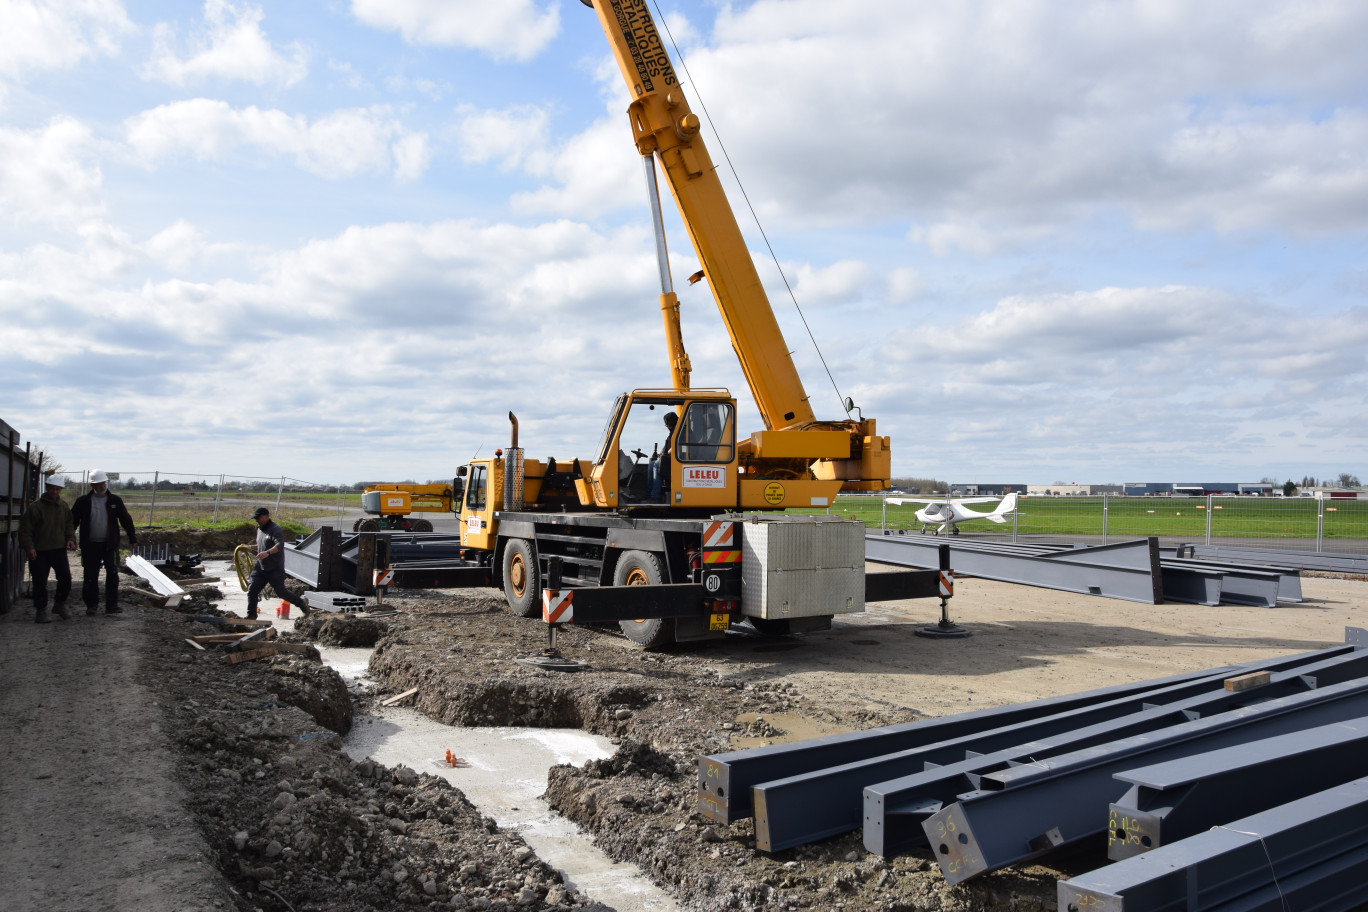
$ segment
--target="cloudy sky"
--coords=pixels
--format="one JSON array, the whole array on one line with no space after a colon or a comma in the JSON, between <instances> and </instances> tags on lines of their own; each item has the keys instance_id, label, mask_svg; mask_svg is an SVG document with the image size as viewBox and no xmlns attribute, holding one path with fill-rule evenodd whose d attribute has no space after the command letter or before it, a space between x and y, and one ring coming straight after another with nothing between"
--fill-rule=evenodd
<instances>
[{"instance_id":1,"label":"cloudy sky","mask_svg":"<svg viewBox=\"0 0 1368 912\"><path fill-rule=\"evenodd\" d=\"M319 2L0 0L0 417L72 468L296 477L317 482L449 477L456 465L505 443L512 409L530 456L589 457L617 392L669 384L645 189L624 113L628 97L595 16L575 0L331 0ZM837 387L893 438L894 474L1033 483L1259 479L1368 472L1368 53L1368 6L1358 0L966 0L950 3L910 0L661 0L663 16L690 69L685 91L706 105L833 376L834 388L749 214L740 218L819 417L841 417ZM696 386L729 386L744 402L743 428L761 426L707 289L682 282L697 267L677 219L667 224Z\"/></svg>"}]
</instances>

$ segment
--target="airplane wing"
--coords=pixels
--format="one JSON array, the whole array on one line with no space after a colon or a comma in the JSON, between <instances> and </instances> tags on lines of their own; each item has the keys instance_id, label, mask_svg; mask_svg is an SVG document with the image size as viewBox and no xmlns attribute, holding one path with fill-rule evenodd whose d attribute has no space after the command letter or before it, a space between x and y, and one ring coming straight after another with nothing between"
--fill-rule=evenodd
<instances>
[{"instance_id":1,"label":"airplane wing","mask_svg":"<svg viewBox=\"0 0 1368 912\"><path fill-rule=\"evenodd\" d=\"M893 505L916 504L932 504L947 503L947 499L905 498L886 498L886 502Z\"/></svg>"},{"instance_id":2,"label":"airplane wing","mask_svg":"<svg viewBox=\"0 0 1368 912\"><path fill-rule=\"evenodd\" d=\"M1004 496L986 496L982 497L958 498L950 498L956 504L996 503L1004 499Z\"/></svg>"}]
</instances>

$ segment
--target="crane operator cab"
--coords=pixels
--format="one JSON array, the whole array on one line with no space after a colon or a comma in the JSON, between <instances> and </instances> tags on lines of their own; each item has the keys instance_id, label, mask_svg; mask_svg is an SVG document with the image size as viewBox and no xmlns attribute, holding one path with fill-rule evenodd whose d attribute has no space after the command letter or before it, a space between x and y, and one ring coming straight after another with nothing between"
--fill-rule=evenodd
<instances>
[{"instance_id":1,"label":"crane operator cab","mask_svg":"<svg viewBox=\"0 0 1368 912\"><path fill-rule=\"evenodd\" d=\"M658 506L723 508L736 506L737 450L735 435L735 403L726 390L651 391L641 389L619 397L613 408L587 488L593 505L612 508Z\"/></svg>"}]
</instances>

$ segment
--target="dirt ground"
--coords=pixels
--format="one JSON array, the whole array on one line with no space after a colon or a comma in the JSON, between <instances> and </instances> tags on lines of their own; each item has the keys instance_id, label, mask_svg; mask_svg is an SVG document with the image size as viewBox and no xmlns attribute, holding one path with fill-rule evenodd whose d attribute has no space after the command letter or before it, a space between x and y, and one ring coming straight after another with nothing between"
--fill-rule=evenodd
<instances>
[{"instance_id":1,"label":"dirt ground","mask_svg":"<svg viewBox=\"0 0 1368 912\"><path fill-rule=\"evenodd\" d=\"M0 715L7 733L0 746L0 883L7 884L6 909L276 910L293 909L603 909L570 889L514 833L502 831L441 778L347 758L337 736L369 700L417 686L416 708L449 725L575 726L613 738L620 750L609 760L553 769L546 799L589 832L610 857L633 862L689 909L1052 910L1057 869L1034 866L947 889L928 854L882 859L864 853L858 833L771 855L756 852L750 822L716 826L695 814L695 765L700 754L1007 703L1333 645L1368 616L1368 581L1306 577L1306 602L1271 609L1133 604L969 579L959 580L951 616L975 633L964 641L914 637L913 626L937 618L934 601L883 604L837 621L833 631L777 640L734 633L722 641L647 653L608 631L573 629L560 636L564 653L593 667L577 674L539 671L514 662L545 645L544 625L508 615L490 590L414 592L386 599L404 612L391 628L335 620L298 624L302 635L355 645L379 636L370 671L383 684L378 695L348 694L339 677L306 655L286 655L228 666L219 651L196 652L183 639L219 628L129 600L125 618L84 617L35 626L27 602L0 618Z\"/></svg>"}]
</instances>

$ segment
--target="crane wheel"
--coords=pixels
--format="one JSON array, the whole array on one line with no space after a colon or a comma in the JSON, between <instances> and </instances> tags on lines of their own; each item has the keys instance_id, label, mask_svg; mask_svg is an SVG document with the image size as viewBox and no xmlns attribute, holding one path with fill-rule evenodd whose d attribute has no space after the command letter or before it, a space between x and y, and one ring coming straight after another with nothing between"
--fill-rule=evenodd
<instances>
[{"instance_id":1,"label":"crane wheel","mask_svg":"<svg viewBox=\"0 0 1368 912\"><path fill-rule=\"evenodd\" d=\"M622 553L614 571L614 586L637 585L660 585L665 581L659 558L653 553L633 550ZM661 647L675 641L675 618L655 618L655 619L623 620L619 624L625 636L633 642L647 648Z\"/></svg>"},{"instance_id":2,"label":"crane wheel","mask_svg":"<svg viewBox=\"0 0 1368 912\"><path fill-rule=\"evenodd\" d=\"M352 531L355 532L361 531L361 525L363 521L362 519L356 519L353 524Z\"/></svg>"},{"instance_id":3,"label":"crane wheel","mask_svg":"<svg viewBox=\"0 0 1368 912\"><path fill-rule=\"evenodd\" d=\"M425 533L434 531L431 521L424 519L420 519L413 522L411 529L414 532L420 532Z\"/></svg>"},{"instance_id":4,"label":"crane wheel","mask_svg":"<svg viewBox=\"0 0 1368 912\"><path fill-rule=\"evenodd\" d=\"M538 617L541 611L540 598L541 585L538 560L534 543L524 539L510 539L505 549L502 562L504 590L508 610L515 615L526 618Z\"/></svg>"},{"instance_id":5,"label":"crane wheel","mask_svg":"<svg viewBox=\"0 0 1368 912\"><path fill-rule=\"evenodd\" d=\"M372 518L367 518L359 521L357 525L356 530L360 532L378 532L381 528L379 521Z\"/></svg>"}]
</instances>

